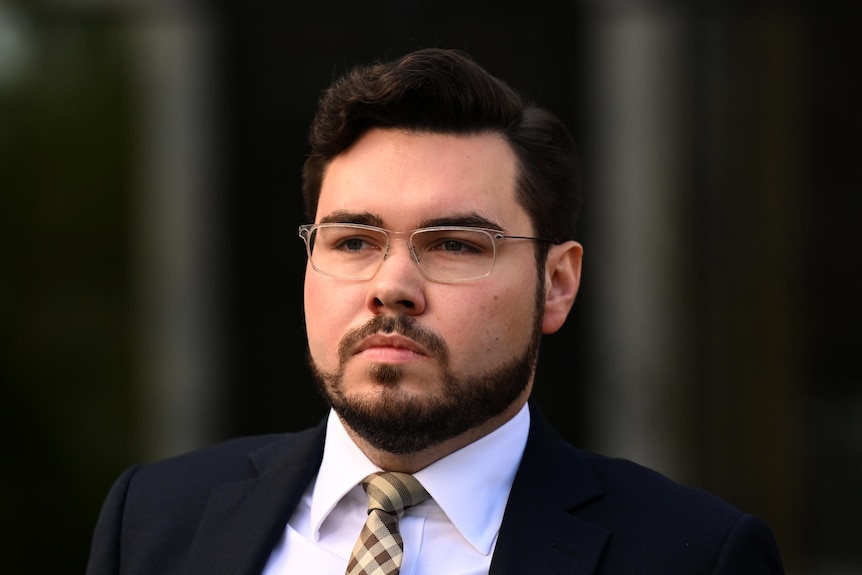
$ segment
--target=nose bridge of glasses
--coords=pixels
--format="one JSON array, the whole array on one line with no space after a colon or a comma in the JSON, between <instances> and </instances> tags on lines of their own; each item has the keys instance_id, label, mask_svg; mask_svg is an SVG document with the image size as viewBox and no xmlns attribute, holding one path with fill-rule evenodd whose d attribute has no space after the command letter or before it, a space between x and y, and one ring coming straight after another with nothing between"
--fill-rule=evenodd
<instances>
[{"instance_id":1,"label":"nose bridge of glasses","mask_svg":"<svg viewBox=\"0 0 862 575\"><path fill-rule=\"evenodd\" d=\"M392 231L386 230L387 243L383 255L383 259L384 261L388 259L392 252L392 245L394 240L398 240L403 241L408 249L408 253L416 264L420 264L420 259L413 242L413 236L416 231Z\"/></svg>"}]
</instances>

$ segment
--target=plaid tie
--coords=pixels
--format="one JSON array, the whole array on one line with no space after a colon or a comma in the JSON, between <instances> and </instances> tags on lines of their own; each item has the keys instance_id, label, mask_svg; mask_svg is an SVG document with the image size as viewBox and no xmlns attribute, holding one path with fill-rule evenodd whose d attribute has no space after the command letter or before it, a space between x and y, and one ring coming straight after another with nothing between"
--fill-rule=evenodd
<instances>
[{"instance_id":1,"label":"plaid tie","mask_svg":"<svg viewBox=\"0 0 862 575\"><path fill-rule=\"evenodd\" d=\"M406 508L420 503L431 497L414 477L408 474L393 472L379 472L368 476L362 484L369 497L368 518L355 545L345 575L398 575L401 566L403 550L403 542L398 526L398 521Z\"/></svg>"}]
</instances>

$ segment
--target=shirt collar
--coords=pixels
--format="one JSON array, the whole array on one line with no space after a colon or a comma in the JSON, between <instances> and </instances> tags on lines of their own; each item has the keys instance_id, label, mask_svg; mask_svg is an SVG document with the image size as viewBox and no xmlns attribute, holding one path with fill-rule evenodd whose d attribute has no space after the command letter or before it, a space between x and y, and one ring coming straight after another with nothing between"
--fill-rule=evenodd
<instances>
[{"instance_id":1,"label":"shirt collar","mask_svg":"<svg viewBox=\"0 0 862 575\"><path fill-rule=\"evenodd\" d=\"M428 466L414 474L460 533L481 553L490 555L504 513L509 493L523 453L529 431L530 419L529 408L525 405L516 416L489 434ZM314 537L318 539L321 526L335 506L346 496L368 475L379 470L352 441L339 418L330 410L323 459L314 487L310 516Z\"/></svg>"}]
</instances>

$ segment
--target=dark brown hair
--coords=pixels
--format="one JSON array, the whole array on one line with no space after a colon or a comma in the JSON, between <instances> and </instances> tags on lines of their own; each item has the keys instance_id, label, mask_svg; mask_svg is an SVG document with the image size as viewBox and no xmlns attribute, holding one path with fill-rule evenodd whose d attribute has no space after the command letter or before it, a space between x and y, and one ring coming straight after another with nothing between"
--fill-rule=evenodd
<instances>
[{"instance_id":1,"label":"dark brown hair","mask_svg":"<svg viewBox=\"0 0 862 575\"><path fill-rule=\"evenodd\" d=\"M514 150L518 163L517 200L530 216L537 235L558 243L575 238L581 200L577 154L573 140L567 128L551 113L525 101L510 87L490 74L462 51L424 48L395 60L354 68L335 80L322 94L309 134L310 152L303 169L303 191L308 217L315 218L324 173L331 160L354 143L362 134L373 128L396 128L410 131L465 135L490 132L501 134Z\"/></svg>"}]
</instances>

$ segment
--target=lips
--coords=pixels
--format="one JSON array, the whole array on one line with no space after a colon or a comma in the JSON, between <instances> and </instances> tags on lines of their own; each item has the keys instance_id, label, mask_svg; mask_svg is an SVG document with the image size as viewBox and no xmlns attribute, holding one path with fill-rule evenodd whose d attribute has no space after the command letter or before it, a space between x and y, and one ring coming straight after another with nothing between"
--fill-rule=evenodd
<instances>
[{"instance_id":1,"label":"lips","mask_svg":"<svg viewBox=\"0 0 862 575\"><path fill-rule=\"evenodd\" d=\"M354 350L354 354L358 354L364 351L375 348L390 348L407 350L427 357L429 354L425 348L413 340L397 334L382 334L378 333L362 340Z\"/></svg>"}]
</instances>

